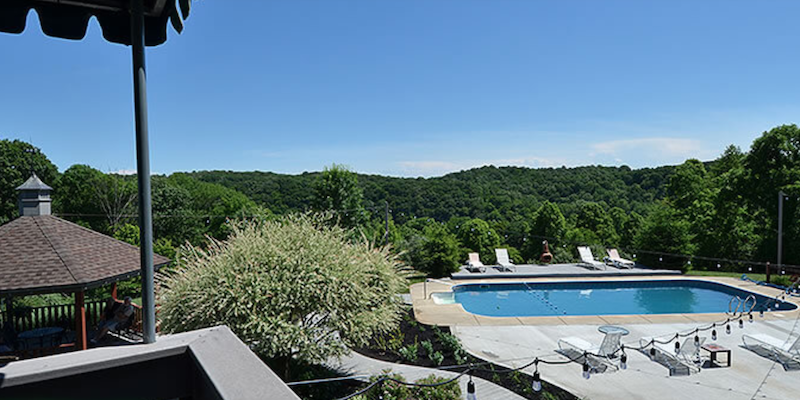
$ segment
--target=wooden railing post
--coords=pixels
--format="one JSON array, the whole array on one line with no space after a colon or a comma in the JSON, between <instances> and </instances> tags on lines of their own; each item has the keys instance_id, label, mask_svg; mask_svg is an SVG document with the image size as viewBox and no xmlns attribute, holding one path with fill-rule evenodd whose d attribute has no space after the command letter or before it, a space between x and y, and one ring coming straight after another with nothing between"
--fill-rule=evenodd
<instances>
[{"instance_id":1,"label":"wooden railing post","mask_svg":"<svg viewBox=\"0 0 800 400\"><path fill-rule=\"evenodd\" d=\"M87 342L86 321L86 317L84 299L84 291L75 292L75 313L76 335L76 348L79 350L86 350L88 347Z\"/></svg>"}]
</instances>

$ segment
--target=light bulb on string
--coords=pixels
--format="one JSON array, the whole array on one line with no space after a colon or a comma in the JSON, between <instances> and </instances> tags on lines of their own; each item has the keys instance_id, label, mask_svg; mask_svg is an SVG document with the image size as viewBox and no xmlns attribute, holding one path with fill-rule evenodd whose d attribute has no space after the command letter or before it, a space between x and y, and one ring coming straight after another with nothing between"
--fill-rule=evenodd
<instances>
[{"instance_id":1,"label":"light bulb on string","mask_svg":"<svg viewBox=\"0 0 800 400\"><path fill-rule=\"evenodd\" d=\"M762 309L760 310L759 311L759 317L762 318L764 317L764 310Z\"/></svg>"},{"instance_id":2,"label":"light bulb on string","mask_svg":"<svg viewBox=\"0 0 800 400\"><path fill-rule=\"evenodd\" d=\"M536 392L540 392L542 389L542 384L540 376L538 369L538 358L534 361L535 367L535 371L533 375L532 389Z\"/></svg>"},{"instance_id":3,"label":"light bulb on string","mask_svg":"<svg viewBox=\"0 0 800 400\"><path fill-rule=\"evenodd\" d=\"M590 379L591 375L590 368L588 363L588 359L585 359L583 366L583 370L582 374L583 378L588 379L586 380Z\"/></svg>"},{"instance_id":4,"label":"light bulb on string","mask_svg":"<svg viewBox=\"0 0 800 400\"><path fill-rule=\"evenodd\" d=\"M726 326L726 334L730 335L731 333L731 328L729 322Z\"/></svg>"},{"instance_id":5,"label":"light bulb on string","mask_svg":"<svg viewBox=\"0 0 800 400\"><path fill-rule=\"evenodd\" d=\"M624 370L627 369L627 356L624 349L624 345L621 345L621 349L622 353L620 359L620 369Z\"/></svg>"},{"instance_id":6,"label":"light bulb on string","mask_svg":"<svg viewBox=\"0 0 800 400\"><path fill-rule=\"evenodd\" d=\"M474 382L473 383L472 378L470 375L470 380L468 381L467 388L467 400L477 400L477 398L475 392L476 392Z\"/></svg>"},{"instance_id":7,"label":"light bulb on string","mask_svg":"<svg viewBox=\"0 0 800 400\"><path fill-rule=\"evenodd\" d=\"M740 317L739 322L739 328L742 329L744 328L744 322Z\"/></svg>"},{"instance_id":8,"label":"light bulb on string","mask_svg":"<svg viewBox=\"0 0 800 400\"><path fill-rule=\"evenodd\" d=\"M675 352L677 355L680 351L680 344L678 340L676 340L675 344L674 348L675 346Z\"/></svg>"},{"instance_id":9,"label":"light bulb on string","mask_svg":"<svg viewBox=\"0 0 800 400\"><path fill-rule=\"evenodd\" d=\"M719 263L717 263L717 268L720 269L721 268L721 264Z\"/></svg>"},{"instance_id":10,"label":"light bulb on string","mask_svg":"<svg viewBox=\"0 0 800 400\"><path fill-rule=\"evenodd\" d=\"M712 329L711 336L712 340L715 341L717 340L717 334L716 329Z\"/></svg>"},{"instance_id":11,"label":"light bulb on string","mask_svg":"<svg viewBox=\"0 0 800 400\"><path fill-rule=\"evenodd\" d=\"M651 342L651 346L649 353L651 358L654 358L656 354L656 350L654 346L653 346Z\"/></svg>"},{"instance_id":12,"label":"light bulb on string","mask_svg":"<svg viewBox=\"0 0 800 400\"><path fill-rule=\"evenodd\" d=\"M696 333L694 339L694 344L695 346L699 346L700 344L700 340L699 336L696 331Z\"/></svg>"},{"instance_id":13,"label":"light bulb on string","mask_svg":"<svg viewBox=\"0 0 800 400\"><path fill-rule=\"evenodd\" d=\"M753 323L753 316L751 312L749 312L748 315L748 321L751 323Z\"/></svg>"},{"instance_id":14,"label":"light bulb on string","mask_svg":"<svg viewBox=\"0 0 800 400\"><path fill-rule=\"evenodd\" d=\"M663 257L660 256L659 258L659 262L662 262L663 261Z\"/></svg>"}]
</instances>

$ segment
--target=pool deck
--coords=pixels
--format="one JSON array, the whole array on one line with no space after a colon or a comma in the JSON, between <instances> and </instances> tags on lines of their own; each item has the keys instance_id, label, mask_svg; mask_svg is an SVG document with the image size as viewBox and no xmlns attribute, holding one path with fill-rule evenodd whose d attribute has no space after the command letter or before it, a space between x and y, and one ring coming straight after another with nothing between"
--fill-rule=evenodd
<instances>
[{"instance_id":1,"label":"pool deck","mask_svg":"<svg viewBox=\"0 0 800 400\"><path fill-rule=\"evenodd\" d=\"M437 304L429 297L433 293L449 292L454 284L467 283L590 281L608 281L684 279L713 281L772 297L780 295L782 291L734 278L666 275L632 276L586 274L580 277L511 277L506 273L506 279L493 278L460 280L431 280L413 285L410 291L416 318L425 324L447 325L460 340L465 350L477 357L510 367L515 367L528 363L535 357L551 360L565 359L556 351L559 338L571 336L599 345L604 336L597 331L600 325L622 325L631 332L621 340L624 344L636 345L641 337L668 337L678 332L685 333L714 322L725 321L725 313L645 315L531 317L486 317L468 313L458 304ZM669 370L638 351L628 351L629 368L623 371L599 373L586 380L580 377L581 365L539 365L542 378L568 390L580 398L669 400L676 399L796 399L800 390L800 370L785 370L779 363L741 347L743 334L764 333L779 339L794 340L800 333L800 310L765 313L763 318L755 314L753 323L745 322L743 330L734 322L731 335L724 334L724 328L717 328L719 336L716 342L712 341L708 331L699 333L708 343L715 343L731 349L732 364L730 368L707 368L688 376L669 376ZM798 298L787 297L787 301L798 304ZM533 366L523 371L533 374Z\"/></svg>"},{"instance_id":2,"label":"pool deck","mask_svg":"<svg viewBox=\"0 0 800 400\"><path fill-rule=\"evenodd\" d=\"M463 267L459 271L451 275L453 280L468 280L522 278L570 277L628 276L682 275L680 271L637 267L628 269L619 269L611 266L598 270L589 269L578 264L557 264L541 265L527 264L525 265L514 265L514 271L509 272L505 271L501 271L494 266L485 266L485 272L470 272Z\"/></svg>"}]
</instances>

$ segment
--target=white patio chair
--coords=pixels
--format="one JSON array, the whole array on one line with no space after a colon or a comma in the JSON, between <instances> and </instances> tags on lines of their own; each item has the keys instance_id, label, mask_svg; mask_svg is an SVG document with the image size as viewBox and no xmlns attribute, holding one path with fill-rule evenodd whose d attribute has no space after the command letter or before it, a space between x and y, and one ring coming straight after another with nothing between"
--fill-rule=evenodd
<instances>
[{"instance_id":1,"label":"white patio chair","mask_svg":"<svg viewBox=\"0 0 800 400\"><path fill-rule=\"evenodd\" d=\"M594 269L606 269L606 265L603 263L595 260L592 253L590 248L585 246L579 246L577 247L581 260L581 264L589 268Z\"/></svg>"},{"instance_id":2,"label":"white patio chair","mask_svg":"<svg viewBox=\"0 0 800 400\"><path fill-rule=\"evenodd\" d=\"M501 271L511 272L516 270L514 265L511 261L509 257L507 249L495 249L496 257L498 266L494 267Z\"/></svg>"}]
</instances>

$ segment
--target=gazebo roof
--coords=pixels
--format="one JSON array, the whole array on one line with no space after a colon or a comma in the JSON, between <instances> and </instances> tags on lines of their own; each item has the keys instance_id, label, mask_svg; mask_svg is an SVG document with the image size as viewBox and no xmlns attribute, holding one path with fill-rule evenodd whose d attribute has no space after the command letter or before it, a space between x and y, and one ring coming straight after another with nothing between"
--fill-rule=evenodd
<instances>
[{"instance_id":1,"label":"gazebo roof","mask_svg":"<svg viewBox=\"0 0 800 400\"><path fill-rule=\"evenodd\" d=\"M104 38L108 41L127 45L131 45L131 15L129 11L130 0L1 0L0 5L0 32L13 33L22 33L25 28L27 16L31 9L35 9L39 17L42 30L46 35L66 39L80 40L85 36L89 19L94 15L102 28ZM179 32L183 29L183 19L187 18L190 10L190 0L144 0L144 17L145 45L154 46L164 43L167 38L167 21L171 21L174 28Z\"/></svg>"},{"instance_id":2,"label":"gazebo roof","mask_svg":"<svg viewBox=\"0 0 800 400\"><path fill-rule=\"evenodd\" d=\"M24 216L0 227L0 294L26 294L64 292L89 289L139 275L140 271L140 251L137 247L50 215L41 216ZM171 262L168 258L154 254L154 266L159 267Z\"/></svg>"}]
</instances>

